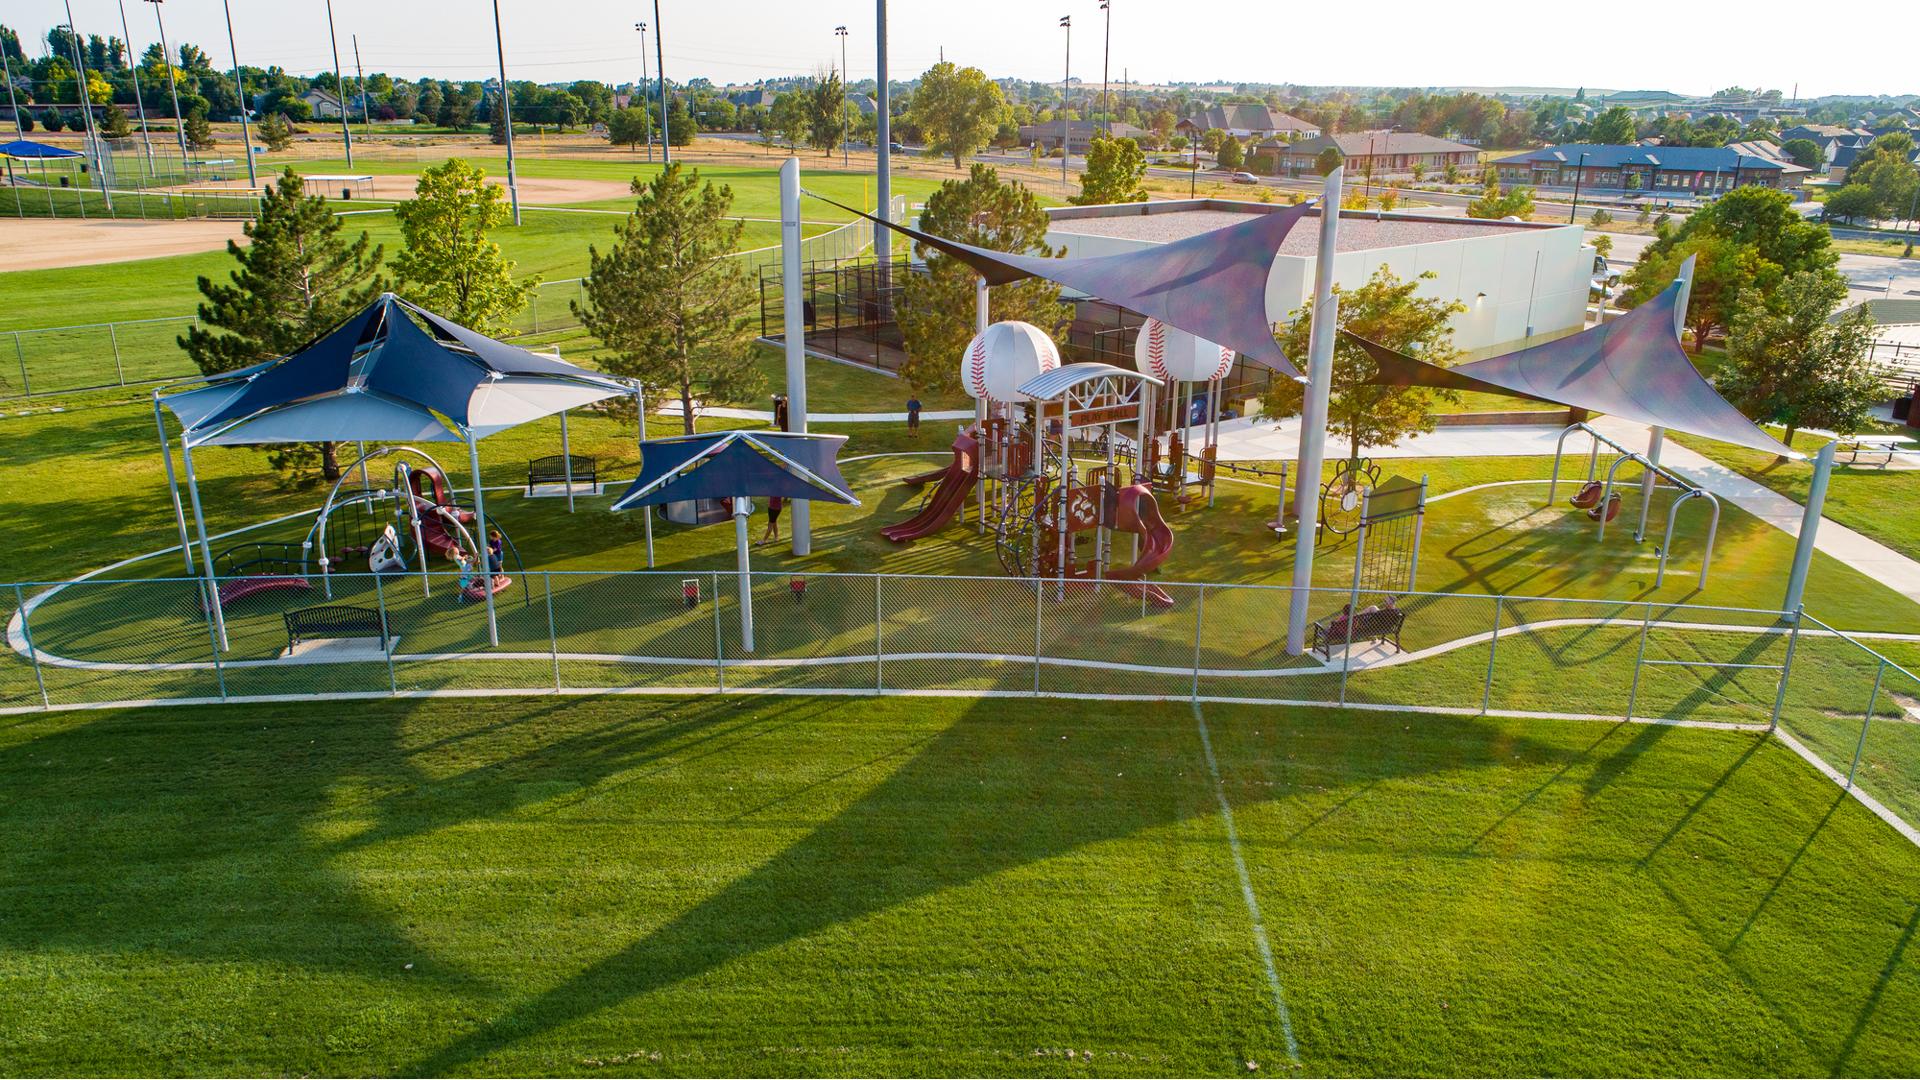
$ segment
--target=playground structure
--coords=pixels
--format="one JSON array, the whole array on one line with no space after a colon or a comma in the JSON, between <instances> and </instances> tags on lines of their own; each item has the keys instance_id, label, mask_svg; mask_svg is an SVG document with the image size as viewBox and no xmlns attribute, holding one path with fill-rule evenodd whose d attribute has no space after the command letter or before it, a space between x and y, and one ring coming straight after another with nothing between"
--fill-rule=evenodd
<instances>
[{"instance_id":1,"label":"playground structure","mask_svg":"<svg viewBox=\"0 0 1920 1080\"><path fill-rule=\"evenodd\" d=\"M1665 479L1681 492L1669 505L1663 539L1657 550L1658 558L1655 586L1662 584L1672 551L1673 537L1679 511L1690 500L1703 499L1711 509L1698 580L1699 587L1706 586L1721 513L1720 499L1679 474L1605 436L1583 421L1565 427L1557 440L1546 505L1551 508L1556 497L1565 439L1576 430L1585 433L1592 440L1585 482L1569 502L1597 523L1596 539L1604 540L1607 526L1621 511L1623 496L1615 490L1619 467L1632 461L1642 468L1639 518L1634 534L1635 543L1644 541L1653 493L1659 479ZM1606 471L1604 481L1599 479L1598 460L1602 445L1612 449L1617 455Z\"/></svg>"},{"instance_id":2,"label":"playground structure","mask_svg":"<svg viewBox=\"0 0 1920 1080\"><path fill-rule=\"evenodd\" d=\"M490 532L500 533L503 565L492 568L490 546L474 534L475 512L457 503L443 468L426 452L407 445L390 445L362 452L330 489L300 549L303 568L310 559L318 565L326 598L333 599L332 576L351 559L364 558L366 571L379 575L418 571L424 595L431 595L430 559L436 555L463 568L458 589L465 600L481 600L510 588L514 579L504 572L508 556L522 578L527 572L516 546L496 520L489 525ZM368 462L393 456L393 487L377 489L369 480ZM406 455L419 459L419 464L409 464ZM523 603L532 603L523 591Z\"/></svg>"},{"instance_id":3,"label":"playground structure","mask_svg":"<svg viewBox=\"0 0 1920 1080\"><path fill-rule=\"evenodd\" d=\"M1183 510L1203 500L1209 508L1214 502L1223 381L1235 362L1233 350L1149 317L1135 340L1136 369L1150 374L1167 387L1166 400L1169 422L1163 437L1157 430L1146 442L1146 461L1142 472L1154 489L1172 495L1176 509ZM1199 432L1199 446L1195 446L1195 427Z\"/></svg>"},{"instance_id":4,"label":"playground structure","mask_svg":"<svg viewBox=\"0 0 1920 1080\"><path fill-rule=\"evenodd\" d=\"M1132 447L1144 446L1151 436L1152 391L1161 381L1150 375L1094 362L1054 368L1017 388L1025 404L1017 411L1002 411L999 460L1011 465L1025 458L1026 467L997 483L991 502L997 556L1009 575L1038 582L1052 580L1061 596L1069 580L1108 581L1129 595L1166 607L1174 603L1170 595L1144 578L1168 559L1174 541L1149 485L1128 474L1134 463L1123 449L1122 427L1133 425ZM1115 533L1130 533L1135 540L1129 561L1120 565L1114 551ZM1100 453L1097 465L1076 456L1076 443Z\"/></svg>"}]
</instances>

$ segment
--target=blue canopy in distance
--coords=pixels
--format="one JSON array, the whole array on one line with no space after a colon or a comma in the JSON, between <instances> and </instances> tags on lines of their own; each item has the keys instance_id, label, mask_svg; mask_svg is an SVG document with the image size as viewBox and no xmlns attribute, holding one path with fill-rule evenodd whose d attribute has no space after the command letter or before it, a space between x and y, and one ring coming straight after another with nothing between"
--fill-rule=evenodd
<instances>
[{"instance_id":1,"label":"blue canopy in distance","mask_svg":"<svg viewBox=\"0 0 1920 1080\"><path fill-rule=\"evenodd\" d=\"M79 152L48 144L23 139L0 144L0 156L18 159L55 159L83 157Z\"/></svg>"},{"instance_id":2,"label":"blue canopy in distance","mask_svg":"<svg viewBox=\"0 0 1920 1080\"><path fill-rule=\"evenodd\" d=\"M774 497L860 505L839 472L836 456L847 436L760 430L701 433L644 442L639 476L613 503L614 510L702 499Z\"/></svg>"}]
</instances>

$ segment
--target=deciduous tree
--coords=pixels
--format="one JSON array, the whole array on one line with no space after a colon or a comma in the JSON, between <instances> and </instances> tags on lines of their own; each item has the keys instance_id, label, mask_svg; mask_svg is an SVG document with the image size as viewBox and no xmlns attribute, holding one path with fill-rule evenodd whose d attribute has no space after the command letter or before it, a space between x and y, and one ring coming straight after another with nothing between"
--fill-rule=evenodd
<instances>
[{"instance_id":1,"label":"deciduous tree","mask_svg":"<svg viewBox=\"0 0 1920 1080\"><path fill-rule=\"evenodd\" d=\"M1112 139L1097 136L1091 144L1079 194L1071 197L1069 201L1077 205L1092 205L1148 201L1148 195L1142 184L1146 168L1146 158L1135 140L1128 138Z\"/></svg>"},{"instance_id":2,"label":"deciduous tree","mask_svg":"<svg viewBox=\"0 0 1920 1080\"><path fill-rule=\"evenodd\" d=\"M511 217L500 187L487 183L483 170L457 157L422 172L414 198L396 206L394 211L405 245L392 261L399 291L418 304L481 333L496 335L511 329L511 319L519 313L538 284L537 276L514 280L514 265L486 235Z\"/></svg>"},{"instance_id":3,"label":"deciduous tree","mask_svg":"<svg viewBox=\"0 0 1920 1080\"><path fill-rule=\"evenodd\" d=\"M1833 275L1801 271L1781 281L1770 303L1757 296L1743 296L1734 314L1727 338L1727 360L1716 376L1717 388L1756 421L1785 424L1787 444L1800 427L1819 427L1844 435L1856 433L1870 420L1872 406L1886 396L1881 372L1871 359L1877 327L1865 304L1834 320L1833 315L1848 297L1845 281Z\"/></svg>"},{"instance_id":4,"label":"deciduous tree","mask_svg":"<svg viewBox=\"0 0 1920 1080\"><path fill-rule=\"evenodd\" d=\"M900 374L921 391L959 390L960 358L975 331L974 295L977 276L969 267L942 253L916 245L915 255L926 261L926 273L908 276L897 311L908 356ZM975 162L965 180L949 180L928 197L919 228L934 235L996 250L1051 256L1055 253L1045 241L1050 219L1031 192L1018 183L1001 181L993 168ZM1059 301L1060 287L1044 280L1028 279L990 289L990 318L1024 321L1060 338L1071 317L1071 307Z\"/></svg>"},{"instance_id":5,"label":"deciduous tree","mask_svg":"<svg viewBox=\"0 0 1920 1080\"><path fill-rule=\"evenodd\" d=\"M943 60L926 71L912 97L908 112L909 119L926 136L930 152L952 157L956 169L963 168L967 157L987 145L997 129L1006 105L999 86L974 67L961 68Z\"/></svg>"},{"instance_id":6,"label":"deciduous tree","mask_svg":"<svg viewBox=\"0 0 1920 1080\"><path fill-rule=\"evenodd\" d=\"M645 107L631 105L611 112L607 122L607 137L613 145L629 145L630 149L636 149L640 143L648 140L651 129L651 114Z\"/></svg>"},{"instance_id":7,"label":"deciduous tree","mask_svg":"<svg viewBox=\"0 0 1920 1080\"><path fill-rule=\"evenodd\" d=\"M1588 142L1604 145L1625 145L1634 143L1638 134L1637 125L1631 112L1623 106L1614 106L1604 111L1595 118L1590 126L1587 136Z\"/></svg>"},{"instance_id":8,"label":"deciduous tree","mask_svg":"<svg viewBox=\"0 0 1920 1080\"><path fill-rule=\"evenodd\" d=\"M720 401L741 400L758 394L765 382L753 360L747 314L755 296L742 264L727 257L737 246L745 224L731 216L731 188L700 182L699 174L676 161L648 181L632 180L637 205L617 229L615 244L604 254L591 247L585 302L571 305L583 327L609 349L600 365L613 374L640 380L651 394L671 390L683 406L683 431L693 433L695 392Z\"/></svg>"},{"instance_id":9,"label":"deciduous tree","mask_svg":"<svg viewBox=\"0 0 1920 1080\"><path fill-rule=\"evenodd\" d=\"M1481 196L1469 204L1466 211L1468 217L1479 219L1502 219L1508 217L1529 218L1534 210L1534 193L1532 187L1520 186L1504 191L1496 174L1490 168Z\"/></svg>"}]
</instances>

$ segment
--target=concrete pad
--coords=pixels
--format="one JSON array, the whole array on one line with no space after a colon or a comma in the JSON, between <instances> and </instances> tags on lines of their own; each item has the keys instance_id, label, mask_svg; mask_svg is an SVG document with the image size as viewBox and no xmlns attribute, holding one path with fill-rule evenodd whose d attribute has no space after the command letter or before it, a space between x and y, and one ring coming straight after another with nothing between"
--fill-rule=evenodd
<instances>
[{"instance_id":1,"label":"concrete pad","mask_svg":"<svg viewBox=\"0 0 1920 1080\"><path fill-rule=\"evenodd\" d=\"M378 638L320 638L304 640L281 652L280 659L303 663L333 663L363 661L384 661L388 655ZM398 636L391 636L388 645L397 650Z\"/></svg>"}]
</instances>

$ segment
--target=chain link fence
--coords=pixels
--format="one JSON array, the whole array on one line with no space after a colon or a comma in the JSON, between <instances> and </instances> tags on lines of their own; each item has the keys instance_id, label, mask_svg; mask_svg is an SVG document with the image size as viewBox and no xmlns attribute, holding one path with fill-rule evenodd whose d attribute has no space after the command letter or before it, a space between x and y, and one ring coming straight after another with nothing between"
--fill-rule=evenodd
<instances>
[{"instance_id":1,"label":"chain link fence","mask_svg":"<svg viewBox=\"0 0 1920 1080\"><path fill-rule=\"evenodd\" d=\"M1778 734L1920 843L1920 641L1891 636L1873 647L1814 618L1775 611L1614 600L1321 590L1306 594L1310 649L1293 656L1284 637L1294 591L1282 586L904 575L695 571L528 573L495 594L492 618L474 584L450 573L293 575L278 578L95 580L0 587L8 648L0 653L0 714L83 706L436 694L770 692L870 694L931 693L1217 701L1704 724Z\"/></svg>"}]
</instances>

